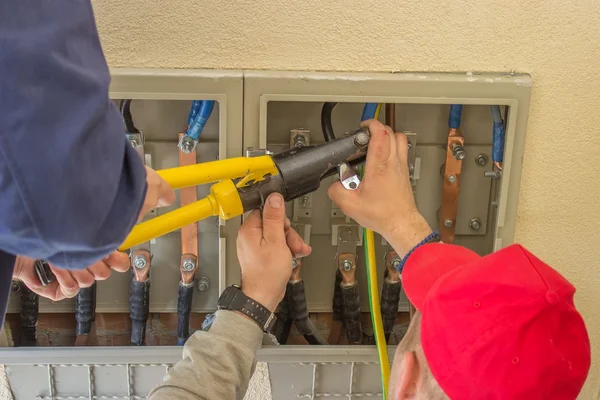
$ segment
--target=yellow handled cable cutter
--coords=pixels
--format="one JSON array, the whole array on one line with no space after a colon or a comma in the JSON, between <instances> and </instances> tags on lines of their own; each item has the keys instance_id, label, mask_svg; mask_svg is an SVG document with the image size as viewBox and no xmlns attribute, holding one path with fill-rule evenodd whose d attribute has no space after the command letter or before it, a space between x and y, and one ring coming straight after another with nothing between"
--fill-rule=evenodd
<instances>
[{"instance_id":1,"label":"yellow handled cable cutter","mask_svg":"<svg viewBox=\"0 0 600 400\"><path fill-rule=\"evenodd\" d=\"M322 180L339 171L341 183L349 190L355 190L361 182L353 168L364 161L370 138L368 130L361 129L340 138L318 145L293 148L278 154L255 157L241 157L161 170L156 171L173 189L177 189L215 182L211 188L208 196L196 202L136 225L119 249L123 251L197 221L213 216L218 216L225 220L239 216L246 212L262 207L269 194L277 192L281 194L287 202L318 189Z\"/></svg>"}]
</instances>

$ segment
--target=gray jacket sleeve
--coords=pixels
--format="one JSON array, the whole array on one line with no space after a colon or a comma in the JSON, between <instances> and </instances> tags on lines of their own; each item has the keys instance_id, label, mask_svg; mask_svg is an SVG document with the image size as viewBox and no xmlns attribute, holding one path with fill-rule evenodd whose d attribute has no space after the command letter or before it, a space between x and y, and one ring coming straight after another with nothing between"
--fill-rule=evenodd
<instances>
[{"instance_id":1,"label":"gray jacket sleeve","mask_svg":"<svg viewBox=\"0 0 600 400\"><path fill-rule=\"evenodd\" d=\"M198 331L188 340L183 349L183 359L174 366L169 372L162 383L152 390L149 396L150 400L172 399L177 400L214 400L243 399L256 364L256 352L262 343L263 333L256 323L239 314L229 311L222 310L216 312L215 319L208 331Z\"/></svg>"}]
</instances>

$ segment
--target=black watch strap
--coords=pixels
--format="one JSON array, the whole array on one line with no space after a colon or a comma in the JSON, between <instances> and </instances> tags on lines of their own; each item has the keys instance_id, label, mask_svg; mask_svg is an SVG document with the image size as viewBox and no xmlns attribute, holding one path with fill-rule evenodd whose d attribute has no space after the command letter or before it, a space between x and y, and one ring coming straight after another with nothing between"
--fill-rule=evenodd
<instances>
[{"instance_id":1,"label":"black watch strap","mask_svg":"<svg viewBox=\"0 0 600 400\"><path fill-rule=\"evenodd\" d=\"M258 302L245 295L242 291L240 287L236 285L233 285L226 288L221 295L216 308L227 310L236 311L240 312L254 320L261 328L265 333L272 333L276 320L275 314Z\"/></svg>"}]
</instances>

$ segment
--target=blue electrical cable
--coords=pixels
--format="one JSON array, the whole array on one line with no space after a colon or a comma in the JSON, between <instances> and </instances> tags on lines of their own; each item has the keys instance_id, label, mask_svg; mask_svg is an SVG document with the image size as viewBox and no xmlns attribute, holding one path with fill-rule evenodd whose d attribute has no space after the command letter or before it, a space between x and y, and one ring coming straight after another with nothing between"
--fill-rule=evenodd
<instances>
[{"instance_id":1,"label":"blue electrical cable","mask_svg":"<svg viewBox=\"0 0 600 400\"><path fill-rule=\"evenodd\" d=\"M463 109L463 105L453 104L454 105L450 105L450 109L449 118L448 124L450 129L457 129L460 127L461 123L462 113Z\"/></svg>"},{"instance_id":2,"label":"blue electrical cable","mask_svg":"<svg viewBox=\"0 0 600 400\"><path fill-rule=\"evenodd\" d=\"M188 117L188 121L187 123L188 127L191 125L199 110L200 109L201 101L197 100L194 100L190 109L190 112Z\"/></svg>"},{"instance_id":3,"label":"blue electrical cable","mask_svg":"<svg viewBox=\"0 0 600 400\"><path fill-rule=\"evenodd\" d=\"M361 117L361 121L365 121L366 120L375 118L375 114L379 103L366 103L363 109L363 112Z\"/></svg>"},{"instance_id":4,"label":"blue electrical cable","mask_svg":"<svg viewBox=\"0 0 600 400\"><path fill-rule=\"evenodd\" d=\"M197 112L188 128L186 134L194 140L198 141L201 134L211 114L214 107L215 101L207 100L201 101Z\"/></svg>"},{"instance_id":5,"label":"blue electrical cable","mask_svg":"<svg viewBox=\"0 0 600 400\"><path fill-rule=\"evenodd\" d=\"M490 108L492 113L493 123L493 134L492 157L492 161L500 163L503 161L504 146L505 132L505 125L498 105L491 105Z\"/></svg>"}]
</instances>

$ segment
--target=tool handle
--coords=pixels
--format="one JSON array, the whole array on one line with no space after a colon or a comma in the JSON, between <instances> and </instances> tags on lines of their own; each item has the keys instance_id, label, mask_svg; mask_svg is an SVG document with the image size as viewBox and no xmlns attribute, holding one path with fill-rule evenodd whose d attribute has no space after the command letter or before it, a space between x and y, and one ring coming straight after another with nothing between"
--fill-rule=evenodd
<instances>
[{"instance_id":1,"label":"tool handle","mask_svg":"<svg viewBox=\"0 0 600 400\"><path fill-rule=\"evenodd\" d=\"M96 289L97 285L95 281L94 284L87 288L81 288L76 297L75 302L76 332L77 336L85 335L90 333L93 321L95 320L96 296Z\"/></svg>"},{"instance_id":2,"label":"tool handle","mask_svg":"<svg viewBox=\"0 0 600 400\"><path fill-rule=\"evenodd\" d=\"M189 327L194 287L193 285L187 285L180 282L178 289L178 302L177 306L178 324L177 329L178 345L183 345L189 336Z\"/></svg>"},{"instance_id":3,"label":"tool handle","mask_svg":"<svg viewBox=\"0 0 600 400\"><path fill-rule=\"evenodd\" d=\"M348 286L344 285L341 286L344 320L348 341L353 344L360 344L362 341L362 329L360 317L360 300L358 284L356 282Z\"/></svg>"},{"instance_id":4,"label":"tool handle","mask_svg":"<svg viewBox=\"0 0 600 400\"><path fill-rule=\"evenodd\" d=\"M56 278L54 274L51 270L49 265L46 261L42 260L36 260L34 263L34 268L39 280L44 287L56 280Z\"/></svg>"},{"instance_id":5,"label":"tool handle","mask_svg":"<svg viewBox=\"0 0 600 400\"><path fill-rule=\"evenodd\" d=\"M149 315L149 309L150 279L141 282L132 277L130 288L130 317L132 321L132 325L131 340L132 344L139 346L144 345L146 332L146 325Z\"/></svg>"}]
</instances>

